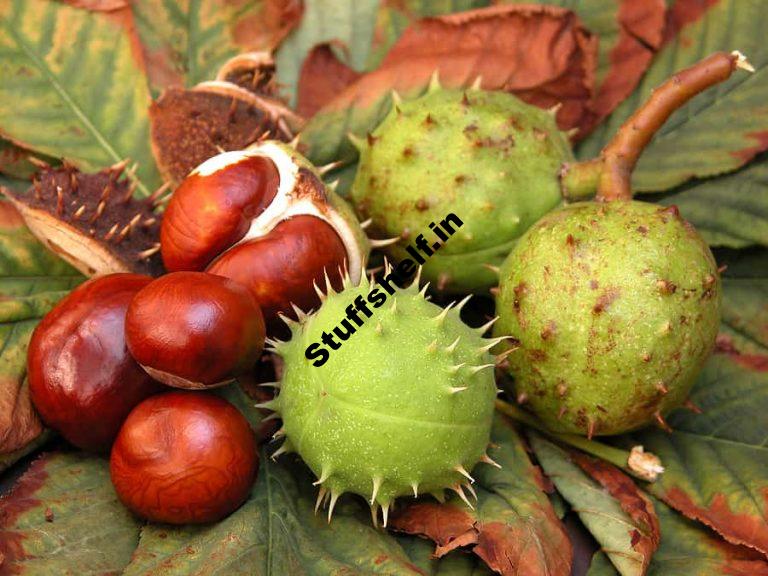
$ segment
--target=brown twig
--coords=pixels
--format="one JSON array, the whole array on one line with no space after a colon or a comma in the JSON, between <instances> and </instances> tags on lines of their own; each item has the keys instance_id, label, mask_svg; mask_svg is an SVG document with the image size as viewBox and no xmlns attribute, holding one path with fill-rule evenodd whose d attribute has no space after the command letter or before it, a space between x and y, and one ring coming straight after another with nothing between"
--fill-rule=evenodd
<instances>
[{"instance_id":1,"label":"brown twig","mask_svg":"<svg viewBox=\"0 0 768 576\"><path fill-rule=\"evenodd\" d=\"M729 54L724 52L717 52L694 65L676 74L655 90L645 104L640 108L624 123L615 136L602 151L601 156L603 166L598 185L596 200L606 201L631 199L630 177L640 155L654 135L669 117L692 98L709 87L727 80L737 68L755 71L743 55L735 51Z\"/></svg>"}]
</instances>

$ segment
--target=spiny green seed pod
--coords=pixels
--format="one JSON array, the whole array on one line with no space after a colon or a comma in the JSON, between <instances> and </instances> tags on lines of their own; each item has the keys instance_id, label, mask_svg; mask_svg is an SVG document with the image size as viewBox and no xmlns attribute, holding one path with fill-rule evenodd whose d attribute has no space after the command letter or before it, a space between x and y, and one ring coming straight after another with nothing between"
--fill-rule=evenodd
<instances>
[{"instance_id":1,"label":"spiny green seed pod","mask_svg":"<svg viewBox=\"0 0 768 576\"><path fill-rule=\"evenodd\" d=\"M424 278L436 284L437 289L450 293L482 292L498 283L493 269L499 266L519 238L536 220L561 202L561 190L558 176L561 166L573 158L567 135L558 129L553 113L525 103L511 94L495 91L443 89L434 81L426 94L414 100L395 102L389 114L366 140L353 139L360 152L358 171L351 191L351 199L360 219L372 219L371 233L380 238L398 237L398 242L385 248L387 254L398 261L407 257L405 249L419 232L428 231L430 223L438 224L448 213L454 213L465 224L424 264Z\"/></svg>"},{"instance_id":2,"label":"spiny green seed pod","mask_svg":"<svg viewBox=\"0 0 768 576\"><path fill-rule=\"evenodd\" d=\"M715 260L705 242L692 227L680 217L676 209L635 201L577 203L549 214L527 232L503 265L496 303L500 318L495 330L518 339L518 347L507 356L519 401L525 401L551 430L602 436L634 430L656 420L664 426L663 414L683 403L714 344L720 321L721 284Z\"/></svg>"},{"instance_id":3,"label":"spiny green seed pod","mask_svg":"<svg viewBox=\"0 0 768 576\"><path fill-rule=\"evenodd\" d=\"M284 371L277 398L263 405L280 415L284 425L275 435L286 440L273 457L285 452L297 452L314 473L320 486L317 507L328 501L329 522L337 499L346 491L360 495L369 500L375 524L380 506L385 526L392 499L409 494L430 493L442 499L444 489L452 489L465 499L464 487L472 493L470 471L479 462L493 463L487 455L496 392L493 356L488 352L500 339L484 340L481 335L488 326L474 330L460 321L459 312L466 299L457 306L443 309L427 301L415 282L408 288L390 291L365 279L356 287L347 280L342 292L336 293L328 282L320 309L312 315L300 315L298 322L288 321L293 336L288 342L271 342L284 361Z\"/></svg>"}]
</instances>

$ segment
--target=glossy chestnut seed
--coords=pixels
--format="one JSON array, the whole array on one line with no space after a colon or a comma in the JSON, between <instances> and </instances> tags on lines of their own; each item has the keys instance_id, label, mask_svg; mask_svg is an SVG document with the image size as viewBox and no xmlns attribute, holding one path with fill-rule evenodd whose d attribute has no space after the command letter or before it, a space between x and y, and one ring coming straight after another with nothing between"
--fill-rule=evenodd
<instances>
[{"instance_id":1,"label":"glossy chestnut seed","mask_svg":"<svg viewBox=\"0 0 768 576\"><path fill-rule=\"evenodd\" d=\"M164 215L161 227L161 241L163 261L167 271L202 270L220 254L244 237L248 231L252 220L257 217L267 208L274 198L278 188L279 176L277 169L271 160L262 156L243 156L241 152L227 152L210 159L194 170L175 191Z\"/></svg>"},{"instance_id":2,"label":"glossy chestnut seed","mask_svg":"<svg viewBox=\"0 0 768 576\"><path fill-rule=\"evenodd\" d=\"M137 406L127 418L112 449L110 464L111 478L119 499L136 514L149 520L174 524L205 523L220 520L238 508L248 496L258 465L257 449L254 435L242 414L228 402L214 395L202 392L174 391L152 397Z\"/></svg>"},{"instance_id":3,"label":"glossy chestnut seed","mask_svg":"<svg viewBox=\"0 0 768 576\"><path fill-rule=\"evenodd\" d=\"M325 272L336 290L342 289L342 272L346 265L346 250L334 229L325 222L313 216L301 215L281 222L267 236L245 242L226 252L208 268L209 272L233 279L250 289L261 305L271 335L284 325L278 315L279 311L293 317L292 303L306 312L319 305L319 298L314 289L306 290L315 283L325 291Z\"/></svg>"},{"instance_id":4,"label":"glossy chestnut seed","mask_svg":"<svg viewBox=\"0 0 768 576\"><path fill-rule=\"evenodd\" d=\"M258 359L264 346L265 328L261 310L253 295L244 287L230 279L202 272L176 272L160 277L138 292L128 308L125 327L126 342L132 355L151 376L168 385L181 388L202 389L227 383L235 376L250 370Z\"/></svg>"},{"instance_id":5,"label":"glossy chestnut seed","mask_svg":"<svg viewBox=\"0 0 768 576\"><path fill-rule=\"evenodd\" d=\"M162 388L132 358L125 343L124 328L126 312L133 297L153 280L150 276L120 273L95 278L84 283L59 302L55 308L44 317L33 333L28 350L28 377L32 401L45 423L77 447L94 452L108 451L126 416L135 405Z\"/></svg>"}]
</instances>

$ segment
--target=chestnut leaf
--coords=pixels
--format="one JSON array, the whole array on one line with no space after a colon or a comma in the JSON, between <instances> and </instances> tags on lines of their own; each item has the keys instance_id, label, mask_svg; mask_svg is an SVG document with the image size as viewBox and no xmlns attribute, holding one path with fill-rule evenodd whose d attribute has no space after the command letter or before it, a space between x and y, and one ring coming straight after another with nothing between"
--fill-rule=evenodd
<instances>
[{"instance_id":1,"label":"chestnut leaf","mask_svg":"<svg viewBox=\"0 0 768 576\"><path fill-rule=\"evenodd\" d=\"M109 463L103 458L78 454L53 453L44 455L35 461L15 485L11 492L0 499L0 558L4 559L0 568L5 574L75 574L82 575L120 573L129 561L138 541L140 524L118 500L109 479Z\"/></svg>"},{"instance_id":2,"label":"chestnut leaf","mask_svg":"<svg viewBox=\"0 0 768 576\"><path fill-rule=\"evenodd\" d=\"M758 354L768 359L768 308L765 304L768 300L768 251L761 248L741 251L723 251L718 254L718 262L728 266L723 276L724 293L722 307L723 321L719 346L727 351L737 350L742 353L741 359L746 354Z\"/></svg>"},{"instance_id":3,"label":"chestnut leaf","mask_svg":"<svg viewBox=\"0 0 768 576\"><path fill-rule=\"evenodd\" d=\"M196 1L188 0L173 2L162 0L132 0L130 6L139 37L151 88L155 93L172 86L191 87L197 83L214 79L220 66L243 50L271 50L296 24L301 15L301 3L297 0L248 0L236 3L219 0Z\"/></svg>"},{"instance_id":4,"label":"chestnut leaf","mask_svg":"<svg viewBox=\"0 0 768 576\"><path fill-rule=\"evenodd\" d=\"M598 36L599 40L596 70L596 91L592 108L595 113L584 117L581 137L597 123L610 114L617 105L633 91L661 44L664 30L666 7L663 0L647 0L643 2L632 0L583 0L576 2L569 0L522 0L506 3L546 4L571 9L578 15L588 30ZM439 15L488 6L491 2L487 0L465 0L449 2L436 2L429 0L409 0L405 2L384 2L379 9L374 36L374 43L368 63L369 68L376 67L407 27L419 18Z\"/></svg>"},{"instance_id":5,"label":"chestnut leaf","mask_svg":"<svg viewBox=\"0 0 768 576\"><path fill-rule=\"evenodd\" d=\"M768 430L768 358L719 353L709 360L691 395L692 403L703 411L701 415L682 408L667 417L673 433L649 428L619 439L626 446L641 445L658 456L665 467L665 471L656 482L647 486L647 490L686 516L699 521L713 529L730 542L751 548L768 557L768 448L765 441Z\"/></svg>"},{"instance_id":6,"label":"chestnut leaf","mask_svg":"<svg viewBox=\"0 0 768 576\"><path fill-rule=\"evenodd\" d=\"M632 178L633 190L643 192L668 190L694 177L709 177L738 169L768 147L768 109L764 105L768 82L768 45L764 40L764 30L759 23L764 19L765 3L760 0L721 0L705 11L697 14L698 20L688 24L659 51L638 87L597 131L583 143L579 150L579 157L593 158L628 117L647 99L653 88L669 77L670 70L678 70L690 65L706 54L721 50L730 51L737 49L744 53L756 70L754 74L744 73L734 74L730 80L700 95L674 114L659 131L640 159Z\"/></svg>"},{"instance_id":7,"label":"chestnut leaf","mask_svg":"<svg viewBox=\"0 0 768 576\"><path fill-rule=\"evenodd\" d=\"M155 574L159 566L168 576L218 571L229 575L274 574L289 574L293 576L339 574L382 574L415 575L424 573L413 565L409 557L395 539L372 526L367 508L361 498L341 497L334 513L333 521L329 524L323 514L314 515L314 497L311 477L303 467L294 463L276 463L270 460L267 451L261 451L259 474L249 500L229 517L214 525L175 527L149 524L142 529L139 545L124 573L128 576Z\"/></svg>"},{"instance_id":8,"label":"chestnut leaf","mask_svg":"<svg viewBox=\"0 0 768 576\"><path fill-rule=\"evenodd\" d=\"M718 575L741 576L768 576L768 563L747 549L729 544L721 540L704 527L681 516L659 500L653 499L653 504L659 519L663 536L660 545L647 571L648 576L668 576L674 574L684 574L688 576L709 576ZM618 573L609 561L605 552L599 551L594 554L587 576L616 576Z\"/></svg>"},{"instance_id":9,"label":"chestnut leaf","mask_svg":"<svg viewBox=\"0 0 768 576\"><path fill-rule=\"evenodd\" d=\"M763 153L754 161L738 171L717 177L689 182L658 198L660 203L666 205L676 205L687 220L693 224L711 246L723 246L731 248L743 248L756 244L768 247L768 153Z\"/></svg>"},{"instance_id":10,"label":"chestnut leaf","mask_svg":"<svg viewBox=\"0 0 768 576\"><path fill-rule=\"evenodd\" d=\"M310 158L318 165L340 160L351 161L358 156L348 138L349 131L361 136L374 129L392 106L392 89L409 98L418 96L426 90L435 70L439 71L441 83L451 87L468 87L481 75L484 89L502 89L516 94L530 103L548 108L560 102L564 104L558 115L558 123L565 129L579 125L590 106L593 89L593 71L597 56L597 38L588 32L573 12L552 6L513 5L495 7L421 20L409 27L392 48L377 69L360 77L321 109L304 128L301 140Z\"/></svg>"},{"instance_id":11,"label":"chestnut leaf","mask_svg":"<svg viewBox=\"0 0 768 576\"><path fill-rule=\"evenodd\" d=\"M536 434L530 433L531 443L535 453L545 472L556 486L559 492L570 504L622 576L641 576L645 573L660 540L659 524L651 500L638 489L630 478L611 465L596 461L577 453L570 454Z\"/></svg>"},{"instance_id":12,"label":"chestnut leaf","mask_svg":"<svg viewBox=\"0 0 768 576\"><path fill-rule=\"evenodd\" d=\"M160 184L150 148L147 104L149 97L146 80L140 66L131 51L130 39L125 30L104 15L72 7L50 0L11 0L0 3L0 50L3 54L0 70L0 132L22 146L47 155L66 158L81 169L96 170L128 158L139 164L136 173L139 194L147 195Z\"/></svg>"}]
</instances>

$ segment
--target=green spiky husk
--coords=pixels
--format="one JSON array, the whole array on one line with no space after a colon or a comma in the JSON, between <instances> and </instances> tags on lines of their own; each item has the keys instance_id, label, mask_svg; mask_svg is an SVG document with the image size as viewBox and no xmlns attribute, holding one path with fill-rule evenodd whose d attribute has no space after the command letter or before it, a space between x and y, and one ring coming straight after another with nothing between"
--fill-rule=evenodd
<instances>
[{"instance_id":1,"label":"green spiky husk","mask_svg":"<svg viewBox=\"0 0 768 576\"><path fill-rule=\"evenodd\" d=\"M468 480L457 469L471 470L484 455L489 441L496 389L493 372L494 357L487 351L489 341L483 339L477 330L463 324L456 309L441 315L443 309L427 301L414 286L395 292L371 317L333 353L324 365L317 367L304 357L306 348L313 342L320 342L323 332L331 332L346 315L345 308L360 294L364 299L373 287L365 280L355 288L348 282L341 294L330 291L317 313L291 325L292 339L275 347L286 363L279 394L270 405L283 419L284 451L296 451L321 481L321 491L334 501L341 493L352 492L373 501L386 510L393 499L417 491L441 496L444 489L460 486ZM491 365L478 370L473 367Z\"/></svg>"},{"instance_id":2,"label":"green spiky husk","mask_svg":"<svg viewBox=\"0 0 768 576\"><path fill-rule=\"evenodd\" d=\"M617 201L605 203L585 202L554 211L529 230L503 265L496 303L500 319L494 330L519 339L519 347L507 356L515 382L515 389L550 429L562 432L604 435L617 434L643 427L684 402L714 344L720 320L721 286L717 266L709 248L695 230L673 209L636 201Z\"/></svg>"},{"instance_id":3,"label":"green spiky husk","mask_svg":"<svg viewBox=\"0 0 768 576\"><path fill-rule=\"evenodd\" d=\"M424 278L448 293L481 292L497 284L497 278L487 265L499 266L519 238L536 220L562 202L558 174L562 164L573 159L567 136L557 128L553 114L525 103L511 94L478 90L461 91L433 87L428 93L419 98L396 105L368 139L355 142L360 149L360 162L351 193L352 201L361 219L372 218L371 232L380 237L406 237L385 251L398 261L406 257L405 248L419 232L430 236L429 222L439 223L448 213L455 213L465 224L424 266Z\"/></svg>"}]
</instances>

